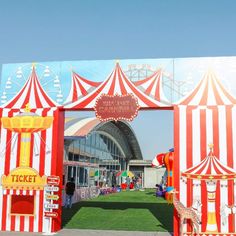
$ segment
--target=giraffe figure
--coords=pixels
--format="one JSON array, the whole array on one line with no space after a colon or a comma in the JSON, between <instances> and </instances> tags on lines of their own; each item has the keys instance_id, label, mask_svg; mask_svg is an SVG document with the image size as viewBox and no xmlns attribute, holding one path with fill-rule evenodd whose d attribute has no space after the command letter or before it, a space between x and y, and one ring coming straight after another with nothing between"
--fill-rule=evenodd
<instances>
[{"instance_id":1,"label":"giraffe figure","mask_svg":"<svg viewBox=\"0 0 236 236\"><path fill-rule=\"evenodd\" d=\"M194 227L195 227L197 235L199 235L199 224L201 224L200 220L198 216L192 207L186 207L177 199L176 194L177 192L174 190L172 191L173 195L173 204L178 213L178 214L180 218L180 236L184 235L183 234L183 227L184 221L185 219L189 219L191 220L192 228L192 234L190 235L193 235L194 231Z\"/></svg>"}]
</instances>

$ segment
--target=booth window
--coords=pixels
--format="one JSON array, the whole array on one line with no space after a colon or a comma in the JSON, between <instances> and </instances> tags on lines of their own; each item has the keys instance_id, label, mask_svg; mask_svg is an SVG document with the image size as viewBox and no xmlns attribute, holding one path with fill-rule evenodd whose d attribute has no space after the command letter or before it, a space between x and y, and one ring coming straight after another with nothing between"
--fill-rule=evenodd
<instances>
[{"instance_id":1,"label":"booth window","mask_svg":"<svg viewBox=\"0 0 236 236\"><path fill-rule=\"evenodd\" d=\"M11 198L11 214L14 215L34 215L34 196L28 196L16 195L12 195Z\"/></svg>"}]
</instances>

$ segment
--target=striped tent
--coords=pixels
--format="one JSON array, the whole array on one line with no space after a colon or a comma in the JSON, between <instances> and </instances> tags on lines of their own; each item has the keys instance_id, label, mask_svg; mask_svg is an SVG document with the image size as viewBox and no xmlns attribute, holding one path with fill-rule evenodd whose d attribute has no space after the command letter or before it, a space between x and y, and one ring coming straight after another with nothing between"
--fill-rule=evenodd
<instances>
[{"instance_id":1,"label":"striped tent","mask_svg":"<svg viewBox=\"0 0 236 236\"><path fill-rule=\"evenodd\" d=\"M64 104L68 104L76 101L80 98L86 95L101 84L101 82L96 82L90 81L84 78L78 74L76 72L72 71L72 82L71 89L67 98Z\"/></svg>"},{"instance_id":2,"label":"striped tent","mask_svg":"<svg viewBox=\"0 0 236 236\"><path fill-rule=\"evenodd\" d=\"M205 159L204 159L198 164L184 171L181 175L187 178L193 179L208 180L216 180L235 179L236 177L236 171L220 162L220 160L214 155L212 151L211 151Z\"/></svg>"},{"instance_id":3,"label":"striped tent","mask_svg":"<svg viewBox=\"0 0 236 236\"><path fill-rule=\"evenodd\" d=\"M97 99L98 98L103 94L112 95L126 95L130 93L134 95L138 100L139 106L144 109L153 108L159 108L163 107L163 108L167 107L166 105L162 103L151 98L138 89L126 76L122 70L119 64L120 63L117 63L114 70L112 72L105 81L100 84L95 90L84 97L83 97L77 101L71 104L67 105L64 106L65 109L82 109L93 110L94 107Z\"/></svg>"},{"instance_id":4,"label":"striped tent","mask_svg":"<svg viewBox=\"0 0 236 236\"><path fill-rule=\"evenodd\" d=\"M136 81L132 83L136 84L134 85L140 88L144 93L158 101L160 101L164 103L169 103L168 99L165 96L163 89L162 83L163 71L162 69L159 69L150 76L142 80Z\"/></svg>"},{"instance_id":5,"label":"striped tent","mask_svg":"<svg viewBox=\"0 0 236 236\"><path fill-rule=\"evenodd\" d=\"M180 101L174 108L174 133L175 153L176 157L174 161L175 168L181 172L176 171L174 176L175 186L180 191L180 201L186 206L191 206L196 195L201 199L202 205L202 219L201 231L205 233L207 225L207 198L206 183L199 185L195 180L189 179L180 181L180 173L198 164L206 158L207 154L207 145L213 142L215 156L219 157L219 162L231 168L236 169L236 152L233 150L236 145L236 122L234 118L236 115L236 100L226 90L212 71L208 71L200 82L191 93ZM234 204L234 187L233 180L228 180L227 187L224 191L219 187L226 180L221 180L217 182L216 195L216 217L218 232L235 232L236 220L233 215L229 215L228 221L226 225L221 225L220 210L220 204L223 203L230 205ZM178 227L177 214L174 221L174 228L177 233ZM190 231L189 225L183 229L186 233Z\"/></svg>"},{"instance_id":6,"label":"striped tent","mask_svg":"<svg viewBox=\"0 0 236 236\"><path fill-rule=\"evenodd\" d=\"M36 74L35 67L32 67L32 72L29 77L22 89L18 92L16 96L14 97L9 101L1 106L3 108L15 109L24 108L29 102L31 108L45 108L58 107L59 105L52 100L46 93L40 84Z\"/></svg>"},{"instance_id":7,"label":"striped tent","mask_svg":"<svg viewBox=\"0 0 236 236\"><path fill-rule=\"evenodd\" d=\"M63 126L63 118L60 114L57 105L45 92L41 86L38 79L35 68L33 67L32 72L25 84L18 94L0 108L0 117L12 117L24 112L24 109L28 103L31 109L29 115L34 113L39 116L53 116L54 120L51 127L43 131L31 134L31 145L30 162L29 167L38 172L41 177L44 176L56 175L62 177L62 160L58 160L58 156L62 156L63 148L63 143L58 144L58 139L61 135L59 127ZM45 190L4 190L0 187L0 231L15 231L38 232L47 232L50 227L52 231L60 230L60 218L57 222L51 223L48 218L44 217ZM12 132L4 128L1 122L0 133L1 131L0 145L1 157L0 176L5 175L7 176L10 172L19 166L20 158L20 152L21 134L19 133ZM11 215L10 213L11 195L35 195L35 215ZM59 209L57 214L61 214Z\"/></svg>"}]
</instances>

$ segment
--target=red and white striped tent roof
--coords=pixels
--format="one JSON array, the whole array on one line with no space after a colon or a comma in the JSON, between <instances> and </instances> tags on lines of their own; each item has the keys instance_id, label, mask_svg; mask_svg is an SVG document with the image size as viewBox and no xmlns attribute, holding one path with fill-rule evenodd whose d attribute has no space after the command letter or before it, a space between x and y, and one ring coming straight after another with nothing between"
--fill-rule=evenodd
<instances>
[{"instance_id":1,"label":"red and white striped tent roof","mask_svg":"<svg viewBox=\"0 0 236 236\"><path fill-rule=\"evenodd\" d=\"M182 99L176 104L181 105L199 105L197 106L206 105L210 106L219 105L229 105L234 104L236 103L236 99L231 96L222 85L218 79L217 78L214 72L210 71L208 71L198 85L192 92Z\"/></svg>"},{"instance_id":2,"label":"red and white striped tent roof","mask_svg":"<svg viewBox=\"0 0 236 236\"><path fill-rule=\"evenodd\" d=\"M236 179L236 171L233 169L221 163L214 154L212 150L211 150L207 157L204 159L198 164L182 172L182 176L185 177L192 179L207 180L217 180L232 179Z\"/></svg>"},{"instance_id":3,"label":"red and white striped tent roof","mask_svg":"<svg viewBox=\"0 0 236 236\"><path fill-rule=\"evenodd\" d=\"M148 95L158 101L160 101L165 103L169 103L168 99L165 96L163 90L162 84L163 70L161 69L159 69L150 76L142 80L133 82L136 86L140 87L144 93Z\"/></svg>"},{"instance_id":4,"label":"red and white striped tent roof","mask_svg":"<svg viewBox=\"0 0 236 236\"><path fill-rule=\"evenodd\" d=\"M99 98L102 94L113 95L126 95L130 93L134 95L138 100L139 105L141 108L152 108L167 107L167 105L153 99L149 97L137 88L126 76L122 70L119 64L120 63L117 63L114 70L113 71L105 81L100 84L96 89L89 94L75 102L64 106L65 109L79 109L77 108L91 110L94 108L97 98Z\"/></svg>"},{"instance_id":5,"label":"red and white striped tent roof","mask_svg":"<svg viewBox=\"0 0 236 236\"><path fill-rule=\"evenodd\" d=\"M63 103L66 104L71 103L76 101L80 98L88 94L94 88L98 87L101 83L102 82L94 82L86 79L76 73L77 72L72 71L72 80L71 89L67 98L65 102Z\"/></svg>"},{"instance_id":6,"label":"red and white striped tent roof","mask_svg":"<svg viewBox=\"0 0 236 236\"><path fill-rule=\"evenodd\" d=\"M14 109L12 108L18 109L23 108L29 103L31 109L36 108L45 108L58 107L59 105L52 100L46 93L40 84L34 67L33 66L32 71L32 72L29 77L22 89L18 92L16 96L15 96L9 101L1 106L1 108L7 108Z\"/></svg>"}]
</instances>

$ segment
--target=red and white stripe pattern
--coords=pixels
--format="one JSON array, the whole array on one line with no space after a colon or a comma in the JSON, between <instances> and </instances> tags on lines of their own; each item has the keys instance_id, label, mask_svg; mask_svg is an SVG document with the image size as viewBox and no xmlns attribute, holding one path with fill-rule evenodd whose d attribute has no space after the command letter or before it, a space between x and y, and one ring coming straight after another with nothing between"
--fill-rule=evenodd
<instances>
[{"instance_id":1,"label":"red and white stripe pattern","mask_svg":"<svg viewBox=\"0 0 236 236\"><path fill-rule=\"evenodd\" d=\"M207 157L203 160L197 165L190 168L182 172L182 176L189 178L199 179L204 180L216 180L235 179L236 177L236 172L234 169L230 168L227 166L222 164L216 157L212 152L210 152Z\"/></svg>"},{"instance_id":2,"label":"red and white stripe pattern","mask_svg":"<svg viewBox=\"0 0 236 236\"><path fill-rule=\"evenodd\" d=\"M1 186L0 191L0 231L15 231L38 232L47 232L49 227L49 219L44 217L44 204L45 200L44 198L45 194L44 190L39 190L35 191L29 190L3 190ZM31 167L38 171L40 176L47 175L45 176L57 175L57 154L53 147L57 141L57 132L58 108L41 108L30 110L41 116L54 116L54 121L52 127L46 130L31 135L31 143L30 166ZM20 152L20 135L5 129L1 125L1 136L0 149L1 155L0 176L9 174L14 169L19 166ZM35 216L18 216L10 215L10 202L12 194L35 195ZM23 111L18 109L9 109L0 109L1 117L12 117Z\"/></svg>"},{"instance_id":3,"label":"red and white stripe pattern","mask_svg":"<svg viewBox=\"0 0 236 236\"><path fill-rule=\"evenodd\" d=\"M197 165L204 162L208 152L208 143L214 143L214 155L219 158L214 161L215 169L211 169L213 173L223 165L229 167L223 170L226 172L236 170L236 151L233 150L236 145L236 121L234 117L236 117L236 101L222 86L212 73L207 73L204 78L193 92L187 97L183 99L181 103L174 108L174 130L175 156L174 165L177 170L174 177L175 181L175 186L180 194L180 200L184 205L189 207L192 205L194 197L200 197L202 204L202 224L200 227L201 231L205 233L207 224L207 198L206 181L201 181L189 179L185 180L180 180L180 173ZM216 191L216 217L218 232L223 233L232 233L236 231L236 217L230 213L226 226L221 224L220 211L221 204L234 205L234 193L236 193L233 180L218 180ZM178 221L176 217L174 221L174 234L178 236ZM184 232L189 232L191 229L189 225L184 227ZM207 162L209 167L214 162ZM210 171L208 167L208 170L202 170L202 172L206 171Z\"/></svg>"},{"instance_id":4,"label":"red and white stripe pattern","mask_svg":"<svg viewBox=\"0 0 236 236\"><path fill-rule=\"evenodd\" d=\"M101 83L102 82L94 82L86 79L79 75L73 71L72 72L72 82L71 89L67 98L65 102L63 103L66 104L71 103L76 101L80 98L86 95L91 92L94 88L98 87Z\"/></svg>"},{"instance_id":5,"label":"red and white stripe pattern","mask_svg":"<svg viewBox=\"0 0 236 236\"><path fill-rule=\"evenodd\" d=\"M229 94L217 78L214 72L212 71L208 71L200 82L193 91L178 102L175 104L188 105L195 105L199 106L204 105L212 106L217 105L227 105L236 104L236 99Z\"/></svg>"},{"instance_id":6,"label":"red and white stripe pattern","mask_svg":"<svg viewBox=\"0 0 236 236\"><path fill-rule=\"evenodd\" d=\"M22 89L18 92L16 96L14 97L9 101L1 106L1 107L6 108L15 108L17 109L22 108L26 106L26 104L30 103L30 108L44 108L55 107L60 106L52 100L46 93L40 84L34 67L33 66L32 71L32 72L29 77Z\"/></svg>"},{"instance_id":7,"label":"red and white stripe pattern","mask_svg":"<svg viewBox=\"0 0 236 236\"><path fill-rule=\"evenodd\" d=\"M155 100L155 99L151 98L138 89L126 76L122 70L119 64L120 63L117 63L115 68L108 78L99 86L92 92L84 97L83 97L77 101L71 104L67 105L64 106L65 109L82 109L93 110L94 107L97 99L98 98L103 94L110 95L122 95L133 94L138 100L139 106L144 109L151 108L157 108L164 107L168 106L164 104Z\"/></svg>"},{"instance_id":8,"label":"red and white stripe pattern","mask_svg":"<svg viewBox=\"0 0 236 236\"><path fill-rule=\"evenodd\" d=\"M150 76L142 80L133 82L135 85L136 86L140 88L144 93L158 101L165 103L169 103L168 99L165 96L163 89L162 83L163 71L162 69L159 69Z\"/></svg>"},{"instance_id":9,"label":"red and white stripe pattern","mask_svg":"<svg viewBox=\"0 0 236 236\"><path fill-rule=\"evenodd\" d=\"M167 153L159 153L161 154L157 154L156 156L152 161L152 167L162 167L164 164L164 158L166 154Z\"/></svg>"}]
</instances>

